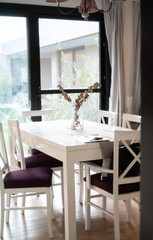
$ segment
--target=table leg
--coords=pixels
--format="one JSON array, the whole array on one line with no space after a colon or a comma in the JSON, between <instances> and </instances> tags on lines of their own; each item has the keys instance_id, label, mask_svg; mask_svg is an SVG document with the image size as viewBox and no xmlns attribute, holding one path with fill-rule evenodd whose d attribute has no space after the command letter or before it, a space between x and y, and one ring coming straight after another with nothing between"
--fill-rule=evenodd
<instances>
[{"instance_id":1,"label":"table leg","mask_svg":"<svg viewBox=\"0 0 153 240\"><path fill-rule=\"evenodd\" d=\"M76 240L77 236L76 235L76 224L75 205L75 195L74 176L74 163L71 161L67 159L65 160L63 164L63 172L64 190L64 209L65 227L65 240Z\"/></svg>"}]
</instances>

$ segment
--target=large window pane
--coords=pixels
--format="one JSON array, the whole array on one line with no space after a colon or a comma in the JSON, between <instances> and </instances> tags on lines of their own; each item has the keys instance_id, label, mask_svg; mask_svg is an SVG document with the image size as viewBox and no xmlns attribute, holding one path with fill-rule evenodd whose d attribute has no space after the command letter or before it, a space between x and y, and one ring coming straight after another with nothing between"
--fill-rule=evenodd
<instances>
[{"instance_id":1,"label":"large window pane","mask_svg":"<svg viewBox=\"0 0 153 240\"><path fill-rule=\"evenodd\" d=\"M41 67L41 89L49 89L56 88L59 83L66 88L85 88L97 81L99 82L99 22L77 21L64 20L46 19L40 19L39 22L40 53Z\"/></svg>"},{"instance_id":2,"label":"large window pane","mask_svg":"<svg viewBox=\"0 0 153 240\"><path fill-rule=\"evenodd\" d=\"M10 118L19 119L20 121L21 116L21 112L23 109L28 107L28 76L27 47L26 24L26 18L20 17L0 17L0 120L3 124L5 129L7 126L7 119Z\"/></svg>"},{"instance_id":3,"label":"large window pane","mask_svg":"<svg viewBox=\"0 0 153 240\"><path fill-rule=\"evenodd\" d=\"M46 19L39 19L39 28L40 50L41 79L41 90L48 89L57 89L57 85L60 84L65 89L82 89L87 88L96 82L99 82L99 22L77 21L64 20ZM55 109L55 118L70 118L70 104L65 101L62 96L56 95L42 95L42 108L46 108L51 107ZM91 120L97 120L97 111L99 108L99 93L94 93L96 94L92 94L85 104L83 104L84 110L84 118ZM71 94L75 100L76 94Z\"/></svg>"}]
</instances>

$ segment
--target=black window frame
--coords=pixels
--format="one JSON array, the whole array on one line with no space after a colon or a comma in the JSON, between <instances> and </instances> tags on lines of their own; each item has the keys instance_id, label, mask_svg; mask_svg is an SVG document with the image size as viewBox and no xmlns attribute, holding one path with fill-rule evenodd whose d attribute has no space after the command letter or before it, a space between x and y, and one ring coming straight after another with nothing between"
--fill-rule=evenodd
<instances>
[{"instance_id":1,"label":"black window frame","mask_svg":"<svg viewBox=\"0 0 153 240\"><path fill-rule=\"evenodd\" d=\"M39 37L39 26L38 26L40 18L61 19L68 20L83 20L77 10L72 13L66 17L60 13L57 7L47 6L34 5L9 3L0 3L0 16L25 17L26 17L27 21L28 60L29 60L28 64L29 86L29 98L31 110L37 110L41 109L41 95L48 94L60 94L60 91L57 89L45 90L41 90L40 67ZM98 21L100 27L99 31L100 37L99 39L100 69L99 77L100 75L100 82L103 86L99 89L95 89L94 92L100 92L100 109L108 110L109 104L110 85L111 79L111 70L109 61L107 42L104 24L104 19L102 13L94 13L96 14L91 14L88 21ZM68 89L66 93L79 93L84 92L84 89ZM65 12L69 9L65 8Z\"/></svg>"}]
</instances>

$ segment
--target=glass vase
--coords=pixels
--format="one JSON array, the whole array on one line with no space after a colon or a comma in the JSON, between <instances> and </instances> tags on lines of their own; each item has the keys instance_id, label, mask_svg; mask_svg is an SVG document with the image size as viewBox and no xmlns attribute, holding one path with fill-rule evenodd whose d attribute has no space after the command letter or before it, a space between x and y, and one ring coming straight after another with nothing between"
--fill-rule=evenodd
<instances>
[{"instance_id":1,"label":"glass vase","mask_svg":"<svg viewBox=\"0 0 153 240\"><path fill-rule=\"evenodd\" d=\"M74 103L72 106L72 118L71 129L74 130L83 130L84 126L83 128L83 111L81 106L78 110L75 105Z\"/></svg>"}]
</instances>

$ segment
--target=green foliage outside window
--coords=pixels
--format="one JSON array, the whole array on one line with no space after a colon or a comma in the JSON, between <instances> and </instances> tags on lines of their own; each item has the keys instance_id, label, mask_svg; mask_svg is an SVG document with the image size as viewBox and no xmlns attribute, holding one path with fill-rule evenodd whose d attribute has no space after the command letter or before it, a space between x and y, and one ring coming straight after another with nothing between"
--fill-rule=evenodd
<instances>
[{"instance_id":1,"label":"green foliage outside window","mask_svg":"<svg viewBox=\"0 0 153 240\"><path fill-rule=\"evenodd\" d=\"M12 92L11 94L12 89L12 85L11 78L9 74L5 72L1 72L0 77L0 104L5 104L11 102L11 98Z\"/></svg>"},{"instance_id":2,"label":"green foliage outside window","mask_svg":"<svg viewBox=\"0 0 153 240\"><path fill-rule=\"evenodd\" d=\"M82 54L81 59L82 64L80 69L77 65L75 61L71 64L68 62L65 56L63 51L61 51L61 58L63 66L64 66L63 69L67 69L61 73L61 77L57 78L60 84L64 89L69 88L75 89L76 88L83 88L81 89L87 88L96 82L99 82L99 67L97 62L97 66L93 69L93 65L92 60L88 55L88 57ZM64 119L68 119L72 117L71 114L71 103L68 102L64 100L63 96L56 94L58 95L46 95L42 96L42 108L49 108L54 109L55 113L55 119L63 118ZM83 115L84 119L93 120L93 121L97 121L97 112L99 108L99 94L97 93L91 93L92 96L83 104ZM75 94L70 94L72 99L75 99L78 94L77 93ZM71 75L66 74L66 71L70 71ZM72 69L72 71L69 70Z\"/></svg>"}]
</instances>

